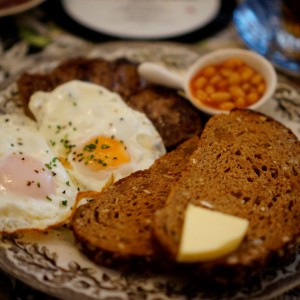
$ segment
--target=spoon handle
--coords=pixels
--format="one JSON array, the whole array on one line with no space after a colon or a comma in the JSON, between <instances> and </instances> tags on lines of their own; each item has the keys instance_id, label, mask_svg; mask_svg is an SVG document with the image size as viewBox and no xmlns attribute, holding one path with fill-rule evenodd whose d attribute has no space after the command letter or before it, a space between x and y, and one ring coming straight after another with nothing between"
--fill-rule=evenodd
<instances>
[{"instance_id":1,"label":"spoon handle","mask_svg":"<svg viewBox=\"0 0 300 300\"><path fill-rule=\"evenodd\" d=\"M146 62L139 65L138 70L139 75L146 80L152 83L171 88L179 89L183 89L183 78L179 75L163 66L154 63Z\"/></svg>"}]
</instances>

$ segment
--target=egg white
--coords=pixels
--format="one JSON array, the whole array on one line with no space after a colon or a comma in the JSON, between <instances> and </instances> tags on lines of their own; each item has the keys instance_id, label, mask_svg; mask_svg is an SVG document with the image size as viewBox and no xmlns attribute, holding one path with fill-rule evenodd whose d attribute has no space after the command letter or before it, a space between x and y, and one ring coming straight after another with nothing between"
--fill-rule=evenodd
<instances>
[{"instance_id":1,"label":"egg white","mask_svg":"<svg viewBox=\"0 0 300 300\"><path fill-rule=\"evenodd\" d=\"M14 181L14 177L5 178L6 174L1 171L0 178L0 232L5 232L9 233L18 231L31 229L44 230L55 225L61 224L67 221L76 207L76 203L77 187L72 183L68 174L53 154L44 138L38 132L35 123L23 115L0 115L0 171L10 157L20 157L24 160L29 158L35 161L42 166L43 172L51 175L51 182L53 182L54 190L49 195L41 197L37 197L30 195L26 195L27 189L33 184L40 189L46 188L32 178L28 182L17 182L17 184L22 184L23 194L18 190L12 190L9 188ZM26 164L27 169L19 170L14 170L17 178L18 172L38 173L38 170L28 170L28 165ZM7 183L8 187L3 183ZM41 176L37 173L36 176Z\"/></svg>"},{"instance_id":2,"label":"egg white","mask_svg":"<svg viewBox=\"0 0 300 300\"><path fill-rule=\"evenodd\" d=\"M36 119L38 124L39 130L46 138L55 155L66 161L69 174L80 184L81 189L99 191L112 179L117 180L126 176L135 171L145 169L152 165L155 160L165 153L164 145L160 136L149 119L142 113L136 111L128 107L118 94L109 91L103 87L95 84L75 80L57 87L53 92L37 92L30 98L29 107ZM117 167L113 167L108 166L103 170L95 172L88 169L82 163L74 162L71 155L66 150L66 144L75 147L84 144L93 138L98 136L112 137L122 142L126 146L126 150L131 158L130 162L122 164Z\"/></svg>"}]
</instances>

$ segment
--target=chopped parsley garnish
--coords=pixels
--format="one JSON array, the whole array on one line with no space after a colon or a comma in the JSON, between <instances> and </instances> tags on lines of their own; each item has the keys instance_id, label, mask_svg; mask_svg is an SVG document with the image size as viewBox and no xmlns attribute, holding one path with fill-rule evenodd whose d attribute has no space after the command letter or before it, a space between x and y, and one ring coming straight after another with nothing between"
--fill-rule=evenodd
<instances>
[{"instance_id":1,"label":"chopped parsley garnish","mask_svg":"<svg viewBox=\"0 0 300 300\"><path fill-rule=\"evenodd\" d=\"M106 149L110 148L110 145L106 144L102 144L101 147L101 149Z\"/></svg>"},{"instance_id":2,"label":"chopped parsley garnish","mask_svg":"<svg viewBox=\"0 0 300 300\"><path fill-rule=\"evenodd\" d=\"M53 199L48 196L46 196L46 198L47 200L52 201L52 200Z\"/></svg>"},{"instance_id":3,"label":"chopped parsley garnish","mask_svg":"<svg viewBox=\"0 0 300 300\"><path fill-rule=\"evenodd\" d=\"M56 161L58 158L57 157L53 157L52 161L50 163L46 163L45 166L50 170L52 170L52 167L56 167L57 165L56 166Z\"/></svg>"},{"instance_id":4,"label":"chopped parsley garnish","mask_svg":"<svg viewBox=\"0 0 300 300\"><path fill-rule=\"evenodd\" d=\"M107 166L107 163L103 162L100 158L98 161L99 165L100 164L103 166Z\"/></svg>"},{"instance_id":5,"label":"chopped parsley garnish","mask_svg":"<svg viewBox=\"0 0 300 300\"><path fill-rule=\"evenodd\" d=\"M111 145L108 143L101 143L99 139L95 138L91 143L87 144L83 147L82 152L78 152L74 151L72 152L73 156L72 160L80 162L85 165L94 164L99 164L105 167L108 166L108 162L104 160L109 159L109 156L105 155L102 153L103 157L98 157L99 153L97 154L96 150L99 149L103 150L111 148Z\"/></svg>"},{"instance_id":6,"label":"chopped parsley garnish","mask_svg":"<svg viewBox=\"0 0 300 300\"><path fill-rule=\"evenodd\" d=\"M56 133L56 134L60 132L62 128L60 125L57 125L56 128L57 129L55 133Z\"/></svg>"},{"instance_id":7,"label":"chopped parsley garnish","mask_svg":"<svg viewBox=\"0 0 300 300\"><path fill-rule=\"evenodd\" d=\"M46 163L45 165L50 171L52 168L51 164Z\"/></svg>"},{"instance_id":8,"label":"chopped parsley garnish","mask_svg":"<svg viewBox=\"0 0 300 300\"><path fill-rule=\"evenodd\" d=\"M56 142L52 140L49 141L51 146L55 146L56 144Z\"/></svg>"},{"instance_id":9,"label":"chopped parsley garnish","mask_svg":"<svg viewBox=\"0 0 300 300\"><path fill-rule=\"evenodd\" d=\"M67 206L67 200L63 200L62 202L61 200L61 204L64 206Z\"/></svg>"},{"instance_id":10,"label":"chopped parsley garnish","mask_svg":"<svg viewBox=\"0 0 300 300\"><path fill-rule=\"evenodd\" d=\"M97 145L96 147L96 144L88 144L90 145L86 145L83 149L85 151L91 152L96 149Z\"/></svg>"}]
</instances>

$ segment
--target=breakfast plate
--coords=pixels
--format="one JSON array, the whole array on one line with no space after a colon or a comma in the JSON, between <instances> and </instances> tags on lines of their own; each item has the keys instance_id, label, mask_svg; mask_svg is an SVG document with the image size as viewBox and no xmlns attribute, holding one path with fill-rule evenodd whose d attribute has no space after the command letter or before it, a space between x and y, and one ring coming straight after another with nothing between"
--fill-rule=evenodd
<instances>
[{"instance_id":1,"label":"breakfast plate","mask_svg":"<svg viewBox=\"0 0 300 300\"><path fill-rule=\"evenodd\" d=\"M66 226L43 233L38 232L18 234L12 236L4 235L0 236L0 266L2 270L38 290L62 299L81 299L85 300L96 299L254 299L269 299L278 296L300 284L300 249L287 266L276 269L270 268L265 271L260 278L246 287L229 290L216 290L204 288L199 282L189 282L178 274L170 276L145 271L140 273L127 272L98 266L88 259L80 250L75 241L71 230ZM182 74L199 57L199 53L195 50L182 45L166 43L109 43L98 46L91 47L88 53L83 53L88 57L102 57L109 60L124 57L136 62L150 61L162 63ZM289 85L279 82L274 97L259 110L285 124L300 138L300 94ZM22 105L18 97L17 85L13 83L0 93L0 114L13 112L23 114ZM58 57L36 56L32 62L32 72L46 72L54 68L61 61L69 56Z\"/></svg>"},{"instance_id":2,"label":"breakfast plate","mask_svg":"<svg viewBox=\"0 0 300 300\"><path fill-rule=\"evenodd\" d=\"M23 12L32 8L42 3L45 0L8 0L4 0L0 1L0 17L2 17L12 15Z\"/></svg>"}]
</instances>

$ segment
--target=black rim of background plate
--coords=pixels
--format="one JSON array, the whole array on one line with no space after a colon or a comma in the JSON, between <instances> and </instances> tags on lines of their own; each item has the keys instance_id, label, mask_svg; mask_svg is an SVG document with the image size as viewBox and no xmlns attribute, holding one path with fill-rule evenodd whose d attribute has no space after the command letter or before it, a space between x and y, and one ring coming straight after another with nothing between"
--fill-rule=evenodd
<instances>
[{"instance_id":1,"label":"black rim of background plate","mask_svg":"<svg viewBox=\"0 0 300 300\"><path fill-rule=\"evenodd\" d=\"M70 17L65 11L61 0L47 0L42 5L47 12L56 23L64 29L75 35L77 35L93 42L103 42L117 40L126 40L137 41L142 39L130 38L126 38L126 39L115 36L108 35L88 28L80 24ZM216 17L210 22L204 26L196 30L183 35L170 38L144 39L144 41L170 41L186 43L192 43L197 42L210 36L225 28L232 19L233 13L236 6L236 0L221 0L221 7Z\"/></svg>"}]
</instances>

